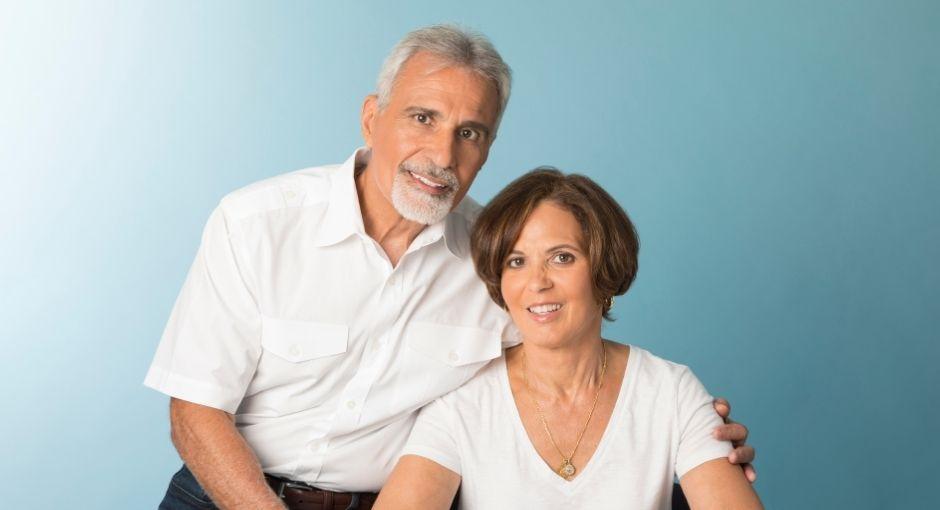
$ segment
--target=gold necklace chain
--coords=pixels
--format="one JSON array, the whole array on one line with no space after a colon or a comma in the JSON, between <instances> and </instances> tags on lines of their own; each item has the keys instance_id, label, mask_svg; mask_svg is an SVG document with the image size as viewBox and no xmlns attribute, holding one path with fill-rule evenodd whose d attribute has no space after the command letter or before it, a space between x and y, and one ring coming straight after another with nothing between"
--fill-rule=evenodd
<instances>
[{"instance_id":1,"label":"gold necklace chain","mask_svg":"<svg viewBox=\"0 0 940 510\"><path fill-rule=\"evenodd\" d=\"M535 406L538 416L551 443L563 460L556 473L566 479L570 480L577 471L571 460L575 454L581 442L586 429L592 418L602 388L607 367L607 351L602 339L603 357L600 376L600 382L596 391L589 415L582 428L579 434L575 445L570 454L566 456L558 446L551 432L540 403L536 398L528 380L526 366L526 354L523 346L522 357L522 372L527 391Z\"/></svg>"}]
</instances>

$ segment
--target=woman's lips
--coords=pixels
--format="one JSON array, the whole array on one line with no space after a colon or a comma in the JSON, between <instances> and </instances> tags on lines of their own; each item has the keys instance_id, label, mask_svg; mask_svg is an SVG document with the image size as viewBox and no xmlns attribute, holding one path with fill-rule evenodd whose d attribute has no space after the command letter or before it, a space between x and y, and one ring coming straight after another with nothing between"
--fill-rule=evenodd
<instances>
[{"instance_id":1,"label":"woman's lips","mask_svg":"<svg viewBox=\"0 0 940 510\"><path fill-rule=\"evenodd\" d=\"M547 322L556 318L560 313L563 307L563 305L559 303L542 303L527 307L526 309L531 319L537 322Z\"/></svg>"}]
</instances>

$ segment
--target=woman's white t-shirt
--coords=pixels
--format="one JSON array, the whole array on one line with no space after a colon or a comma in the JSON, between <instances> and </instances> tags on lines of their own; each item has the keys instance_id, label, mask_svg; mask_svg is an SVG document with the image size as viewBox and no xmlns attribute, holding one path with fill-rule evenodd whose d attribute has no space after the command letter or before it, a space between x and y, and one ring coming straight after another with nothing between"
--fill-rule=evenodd
<instances>
[{"instance_id":1,"label":"woman's white t-shirt","mask_svg":"<svg viewBox=\"0 0 940 510\"><path fill-rule=\"evenodd\" d=\"M467 510L512 508L555 509L589 508L594 509L670 509L674 478L709 460L726 457L732 448L730 443L714 440L712 430L723 422L713 409L712 398L689 368L657 357L640 348L631 346L625 376L608 426L594 454L573 480L567 481L556 474L539 456L526 434L512 396L504 357L494 360L463 386L427 405L420 413L403 453L425 457L461 475L460 508Z\"/></svg>"}]
</instances>

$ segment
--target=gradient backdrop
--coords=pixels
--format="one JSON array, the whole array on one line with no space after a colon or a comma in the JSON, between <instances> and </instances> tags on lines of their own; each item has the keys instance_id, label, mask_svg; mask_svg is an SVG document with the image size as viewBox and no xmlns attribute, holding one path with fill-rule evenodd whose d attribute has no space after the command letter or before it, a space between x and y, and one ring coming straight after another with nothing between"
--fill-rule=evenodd
<instances>
[{"instance_id":1,"label":"gradient backdrop","mask_svg":"<svg viewBox=\"0 0 940 510\"><path fill-rule=\"evenodd\" d=\"M454 2L322 2L95 1L51 3L0 1L0 337L3 341L0 494L3 508L154 509L179 461L168 439L167 400L141 383L210 211L225 193L266 176L345 159L360 142L357 113L385 54L408 29L453 20L488 33L515 71L515 89L499 138L471 193L484 202L512 178L541 163L588 174L604 185L628 209L642 234L641 271L633 291L616 302L617 319L605 334L691 366L712 392L732 400L735 417L750 426L759 453L757 489L770 509L925 508L935 501L940 415L940 332L940 4L930 1Z\"/></svg>"}]
</instances>

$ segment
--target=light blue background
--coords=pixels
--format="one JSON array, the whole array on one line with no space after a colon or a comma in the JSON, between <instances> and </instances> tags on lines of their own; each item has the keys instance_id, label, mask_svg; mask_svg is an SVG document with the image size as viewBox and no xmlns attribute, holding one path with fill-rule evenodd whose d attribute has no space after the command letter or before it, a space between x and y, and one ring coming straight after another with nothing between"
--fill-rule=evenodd
<instances>
[{"instance_id":1,"label":"light blue background","mask_svg":"<svg viewBox=\"0 0 940 510\"><path fill-rule=\"evenodd\" d=\"M642 236L641 270L634 290L616 303L617 320L605 333L692 366L713 393L731 398L735 417L749 425L759 453L757 489L770 509L929 507L938 471L940 265L940 3L927 1L790 1L766 2L406 2L4 2L0 8L0 335L3 342L0 492L3 508L154 508L179 462L168 438L167 398L140 385L210 210L224 193L264 177L311 165L340 162L359 144L358 112L386 52L407 30L433 22L458 21L487 33L515 70L515 90L498 139L472 194L484 202L512 178L541 163L586 173L607 187L630 212Z\"/></svg>"}]
</instances>

